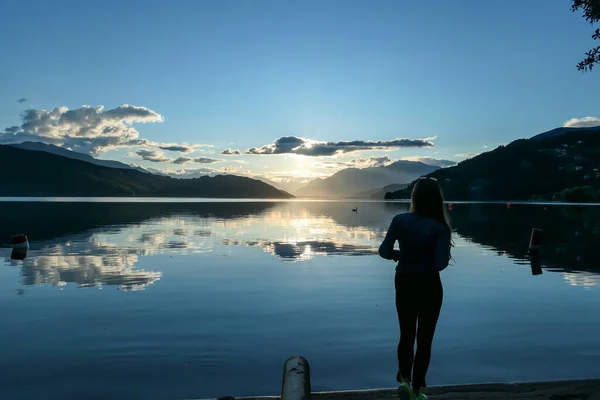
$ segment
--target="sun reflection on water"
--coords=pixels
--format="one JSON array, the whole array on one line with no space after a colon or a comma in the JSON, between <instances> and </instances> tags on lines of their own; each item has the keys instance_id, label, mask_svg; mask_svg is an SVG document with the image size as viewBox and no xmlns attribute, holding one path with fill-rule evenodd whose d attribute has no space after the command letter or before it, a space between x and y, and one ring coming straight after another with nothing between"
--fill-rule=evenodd
<instances>
[{"instance_id":1,"label":"sun reflection on water","mask_svg":"<svg viewBox=\"0 0 600 400\"><path fill-rule=\"evenodd\" d=\"M230 211L212 214L176 213L105 225L32 243L32 248L25 260L11 260L7 253L5 257L6 264L20 267L22 282L26 285L48 284L61 287L71 282L80 287L115 286L123 290L141 290L164 278L168 271L168 265L160 271L138 269L138 265L144 257L163 255L190 256L207 254L228 255L230 247L254 247L285 262L301 262L327 256L375 256L393 215L406 210L404 206L362 205L360 213L354 213L347 203L318 203L314 204L282 203L245 214L237 210L232 203ZM505 257L513 264L529 263L521 252L523 246L515 242L511 235L494 235L492 230L486 228L489 221L470 220L469 213L455 220L455 252L467 251L472 257ZM561 272L569 285L591 288L598 284L600 276L594 272L571 272L567 253L576 247L560 238L561 253L544 252L544 256L553 258L541 261L546 270ZM578 242L577 251L588 249ZM593 260L593 253L587 258Z\"/></svg>"}]
</instances>

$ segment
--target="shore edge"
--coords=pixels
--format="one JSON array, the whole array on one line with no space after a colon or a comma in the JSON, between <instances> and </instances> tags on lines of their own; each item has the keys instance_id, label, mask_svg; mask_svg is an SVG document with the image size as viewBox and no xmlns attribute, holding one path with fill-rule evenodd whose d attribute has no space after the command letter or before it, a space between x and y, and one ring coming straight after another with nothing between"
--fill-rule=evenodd
<instances>
[{"instance_id":1,"label":"shore edge","mask_svg":"<svg viewBox=\"0 0 600 400\"><path fill-rule=\"evenodd\" d=\"M583 379L577 380L534 382L465 384L457 385L434 386L428 387L425 393L432 399L441 399L448 400L452 399L475 400L514 399L512 400L531 399L540 400L544 399L555 400L600 400L600 379ZM377 389L313 392L311 396L313 400L387 400L398 399L396 388L379 388ZM238 397L237 400L272 400L279 399L279 396L253 396L249 397ZM207 400L218 400L216 399L203 399Z\"/></svg>"}]
</instances>

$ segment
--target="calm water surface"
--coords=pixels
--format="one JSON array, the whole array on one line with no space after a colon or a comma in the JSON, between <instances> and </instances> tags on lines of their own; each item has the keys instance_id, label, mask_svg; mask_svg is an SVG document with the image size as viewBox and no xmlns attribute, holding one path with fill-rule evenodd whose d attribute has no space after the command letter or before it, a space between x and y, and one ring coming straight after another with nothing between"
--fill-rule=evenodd
<instances>
[{"instance_id":1,"label":"calm water surface","mask_svg":"<svg viewBox=\"0 0 600 400\"><path fill-rule=\"evenodd\" d=\"M283 361L292 354L304 355L311 362L313 390L353 389L394 386L396 367L395 350L399 333L394 306L393 265L375 254L392 216L407 209L404 203L360 203L358 213L353 213L354 203L319 202L157 203L0 202L0 291L0 311L4 321L0 333L0 399L47 399L116 398L170 399L279 394ZM600 234L600 208L557 206L460 204L450 213L455 231L454 262L443 274L445 300L435 340L429 379L430 385L600 377ZM528 239L532 227L545 229L540 273L527 257ZM29 234L31 249L24 260L11 260L10 235L23 232Z\"/></svg>"}]
</instances>

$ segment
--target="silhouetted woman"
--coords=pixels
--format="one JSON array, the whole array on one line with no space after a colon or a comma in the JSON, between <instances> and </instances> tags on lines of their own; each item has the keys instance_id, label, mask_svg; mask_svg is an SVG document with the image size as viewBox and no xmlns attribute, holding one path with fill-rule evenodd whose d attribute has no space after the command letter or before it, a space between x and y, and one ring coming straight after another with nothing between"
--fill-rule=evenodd
<instances>
[{"instance_id":1,"label":"silhouetted woman","mask_svg":"<svg viewBox=\"0 0 600 400\"><path fill-rule=\"evenodd\" d=\"M422 391L426 384L425 378L430 361L433 338L443 299L443 290L439 272L447 267L450 259L451 237L451 229L445 214L443 198L437 180L425 177L419 179L414 186L412 193L410 211L394 217L384 240L379 249L380 257L398 262L395 275L396 307L400 326L401 336L397 351L399 369L396 377L401 386L397 389L401 399L406 400L412 398L427 399ZM395 242L399 242L400 251L394 249ZM415 355L414 350L415 337L417 342L417 350Z\"/></svg>"}]
</instances>

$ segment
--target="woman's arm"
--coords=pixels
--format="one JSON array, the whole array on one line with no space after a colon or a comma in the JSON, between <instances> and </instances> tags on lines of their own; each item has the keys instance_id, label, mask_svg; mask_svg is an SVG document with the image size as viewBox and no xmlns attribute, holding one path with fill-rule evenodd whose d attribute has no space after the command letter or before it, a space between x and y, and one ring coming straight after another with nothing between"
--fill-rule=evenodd
<instances>
[{"instance_id":1,"label":"woman's arm","mask_svg":"<svg viewBox=\"0 0 600 400\"><path fill-rule=\"evenodd\" d=\"M451 250L451 231L448 229L443 231L443 232L436 240L434 259L436 270L440 271L444 270L448 265L451 257L450 248Z\"/></svg>"},{"instance_id":2,"label":"woman's arm","mask_svg":"<svg viewBox=\"0 0 600 400\"><path fill-rule=\"evenodd\" d=\"M383 258L390 260L398 261L400 257L400 251L394 249L395 242L399 239L399 226L398 217L395 217L392 221L389 227L386 235L383 241L380 246L379 251L379 255Z\"/></svg>"}]
</instances>

